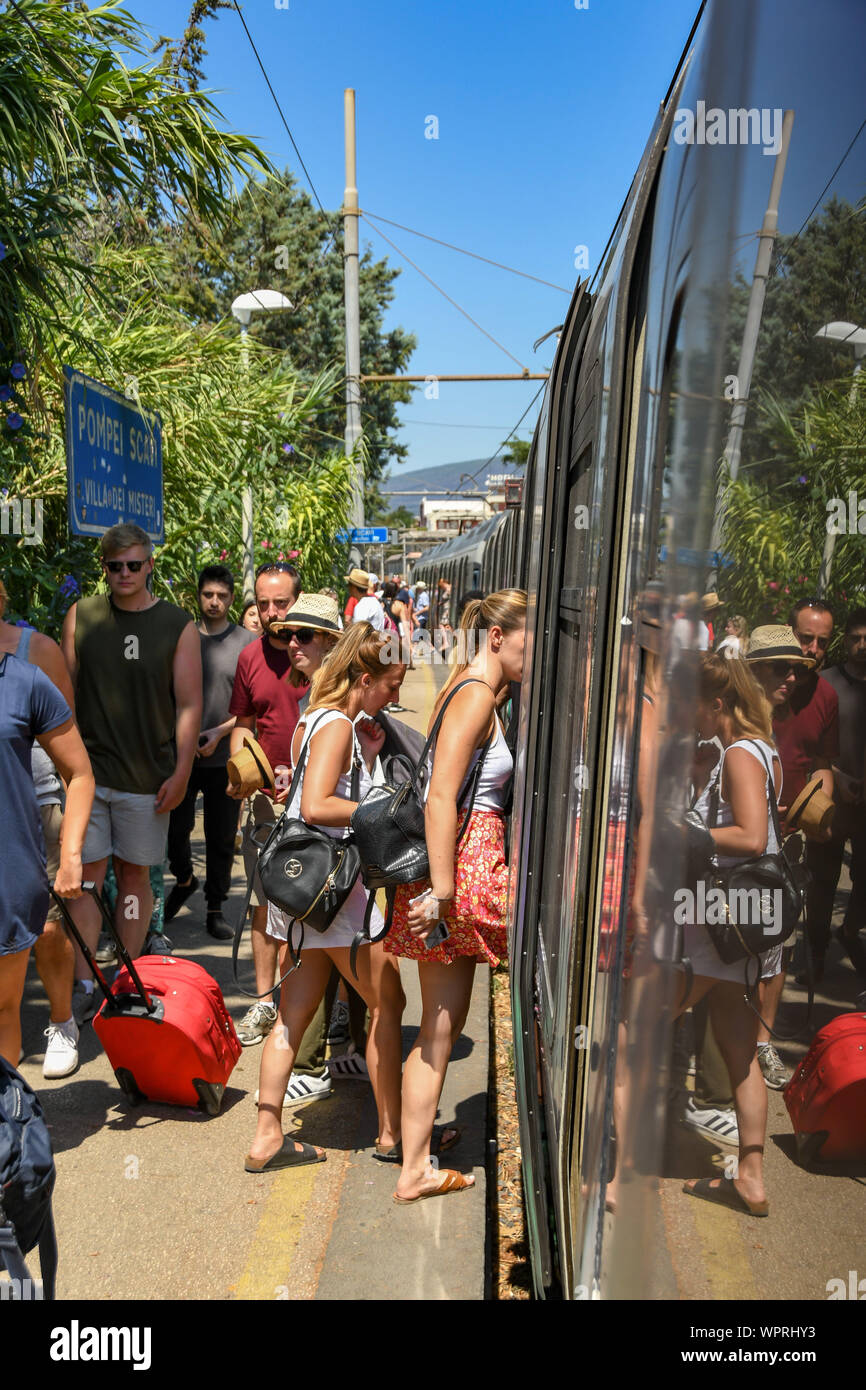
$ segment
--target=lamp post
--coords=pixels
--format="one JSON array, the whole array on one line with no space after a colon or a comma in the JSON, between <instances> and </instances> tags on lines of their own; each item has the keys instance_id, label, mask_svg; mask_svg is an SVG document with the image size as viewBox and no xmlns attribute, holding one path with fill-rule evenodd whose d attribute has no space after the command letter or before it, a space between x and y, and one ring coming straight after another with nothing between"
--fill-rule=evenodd
<instances>
[{"instance_id":1,"label":"lamp post","mask_svg":"<svg viewBox=\"0 0 866 1390\"><path fill-rule=\"evenodd\" d=\"M856 378L861 370L863 357L866 356L866 329L855 324L845 321L833 321L821 327L814 336L846 344L854 347L855 361L852 384L849 400L854 401L856 393ZM818 594L823 596L829 583L836 538L836 534L828 530L825 535L821 566L817 586Z\"/></svg>"},{"instance_id":2,"label":"lamp post","mask_svg":"<svg viewBox=\"0 0 866 1390\"><path fill-rule=\"evenodd\" d=\"M232 314L240 324L242 339L242 358L245 383L249 364L247 337L250 320L254 312L292 309L293 305L289 299L279 292L263 288L236 297L231 306ZM253 524L253 498L251 484L245 482L242 498L242 538L244 553L243 588L243 604L254 599L254 547ZM249 422L244 419L243 429L245 439Z\"/></svg>"}]
</instances>

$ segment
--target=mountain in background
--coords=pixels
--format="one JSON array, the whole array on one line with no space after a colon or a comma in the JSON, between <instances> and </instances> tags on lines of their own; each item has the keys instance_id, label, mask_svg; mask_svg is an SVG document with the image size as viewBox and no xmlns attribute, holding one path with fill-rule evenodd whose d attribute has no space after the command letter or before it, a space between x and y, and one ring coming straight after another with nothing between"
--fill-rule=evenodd
<instances>
[{"instance_id":1,"label":"mountain in background","mask_svg":"<svg viewBox=\"0 0 866 1390\"><path fill-rule=\"evenodd\" d=\"M512 463L506 464L498 457L490 462L488 456L465 461L392 474L378 485L387 507L393 510L403 505L417 516L423 494L443 500L485 490L488 475L507 474L522 475L523 469ZM463 488L458 492L458 486L464 474L473 477L473 482L463 477ZM391 491L392 488L405 488L409 491Z\"/></svg>"}]
</instances>

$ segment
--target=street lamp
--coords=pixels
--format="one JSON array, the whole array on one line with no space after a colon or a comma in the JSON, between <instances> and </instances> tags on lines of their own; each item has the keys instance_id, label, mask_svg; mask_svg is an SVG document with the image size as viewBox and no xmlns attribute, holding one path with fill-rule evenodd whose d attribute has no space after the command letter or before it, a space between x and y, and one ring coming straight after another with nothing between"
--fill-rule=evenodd
<instances>
[{"instance_id":1,"label":"street lamp","mask_svg":"<svg viewBox=\"0 0 866 1390\"><path fill-rule=\"evenodd\" d=\"M247 334L252 313L291 309L293 305L289 299L280 292L266 289L258 289L236 297L231 306L232 314L240 324L242 339L242 359L245 379L248 372L248 353ZM244 604L254 599L254 547L253 524L253 499L251 486L246 482L242 497L242 526L244 555L243 600ZM245 419L243 426L245 437L249 423Z\"/></svg>"}]
</instances>

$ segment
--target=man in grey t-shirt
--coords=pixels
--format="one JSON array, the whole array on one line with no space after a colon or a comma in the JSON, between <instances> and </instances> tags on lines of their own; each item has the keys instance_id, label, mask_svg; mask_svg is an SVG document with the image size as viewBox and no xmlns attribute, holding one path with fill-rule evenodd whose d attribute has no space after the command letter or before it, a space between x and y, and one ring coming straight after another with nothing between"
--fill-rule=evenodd
<instances>
[{"instance_id":1,"label":"man in grey t-shirt","mask_svg":"<svg viewBox=\"0 0 866 1390\"><path fill-rule=\"evenodd\" d=\"M222 915L222 906L229 894L238 820L238 803L226 794L229 736L236 720L227 713L240 651L256 638L256 634L230 622L227 616L234 595L234 576L225 565L205 566L198 579L199 623L203 677L203 713L199 746L183 802L171 813L168 838L169 868L178 880L166 899L165 922L170 921L199 884L193 872L190 845L198 793L203 795L206 866L205 896L207 907L206 923L209 934L217 940L229 940L234 934Z\"/></svg>"}]
</instances>

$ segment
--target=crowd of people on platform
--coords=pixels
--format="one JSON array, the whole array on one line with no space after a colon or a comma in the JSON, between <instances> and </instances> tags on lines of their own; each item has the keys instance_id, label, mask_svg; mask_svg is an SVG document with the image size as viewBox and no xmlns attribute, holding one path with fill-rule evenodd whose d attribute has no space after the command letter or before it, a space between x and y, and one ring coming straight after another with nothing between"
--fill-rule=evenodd
<instances>
[{"instance_id":1,"label":"crowd of people on platform","mask_svg":"<svg viewBox=\"0 0 866 1390\"><path fill-rule=\"evenodd\" d=\"M171 950L154 909L153 877L166 861L175 881L161 915L169 923L199 888L190 847L199 796L203 798L205 927L217 942L235 935L224 915L239 832L251 907L251 937L257 999L237 1025L241 1044L263 1046L255 1135L244 1165L250 1173L324 1160L323 1151L283 1136L282 1111L329 1095L334 1077L370 1078L380 1117L373 1157L401 1167L395 1199L406 1203L472 1186L473 1177L439 1167L436 1155L458 1144L460 1130L433 1124L453 1043L466 1019L476 962L498 963L505 955L504 799L513 764L499 709L521 677L526 598L510 590L465 603L462 622L471 659L455 663L433 713L453 691L436 738L425 784L430 879L397 891L392 931L373 906L368 937L351 969L349 952L369 897L359 879L326 932L305 938L303 970L291 970L293 925L263 892L257 865L262 832L285 811L337 838L344 835L355 807L382 772L380 711L400 712L399 691L430 610L426 587L353 569L345 579L349 597L341 615L336 590L303 593L298 569L281 561L258 566L254 599L233 623L234 577L225 565L208 565L198 577L198 619L152 594L153 546L138 526L118 525L99 543L105 590L71 604L59 645L25 625L1 621L6 592L0 588L0 756L10 792L0 810L0 833L17 873L0 878L0 1053L15 1066L21 1058L20 1008L31 947L51 1005L43 1074L62 1079L77 1068L79 1031L101 1004L87 963L62 932L48 895L51 881L96 960L106 965L115 957L110 940L100 941L100 906L81 884L102 890L110 867L116 881L116 929L131 956ZM418 962L423 1016L416 1044L402 1067L400 956ZM252 749L269 774L248 787L230 776L234 757ZM461 802L463 783L477 763L476 796L468 820ZM327 1044L350 1040L349 1051L326 1062Z\"/></svg>"},{"instance_id":2,"label":"crowd of people on platform","mask_svg":"<svg viewBox=\"0 0 866 1390\"><path fill-rule=\"evenodd\" d=\"M305 969L291 971L297 926L265 895L257 866L263 835L283 810L335 838L345 836L354 808L383 774L384 713L400 713L400 688L432 611L427 587L351 569L342 613L336 589L303 592L299 570L282 560L258 567L254 599L231 621L236 581L227 566L210 564L199 574L197 618L152 595L152 544L137 527L121 524L101 538L104 591L78 600L67 612L59 645L27 624L4 621L6 593L0 584L0 763L6 791L0 817L7 869L0 879L0 1053L15 1066L21 1057L20 1007L31 948L50 1004L43 1075L61 1079L77 1068L79 1031L100 1005L91 972L60 926L47 886L52 881L88 946L103 964L114 958L111 942L100 942L100 910L81 882L116 883L116 926L131 956L172 949L161 930L199 889L190 847L199 795L203 805L205 929L218 942L235 934L223 914L238 846L248 883L256 999L237 1024L243 1046L263 1044L256 1131L244 1165L252 1173L324 1160L322 1150L283 1136L282 1112L329 1096L335 1079L370 1079L379 1112L374 1158L401 1166L395 1197L402 1202L465 1188L473 1179L435 1165L461 1134L433 1123L452 1047L466 1020L476 963L505 959L505 812L515 753L500 716L522 675L527 596L517 590L462 595L453 615L464 638L433 709L445 711L428 770L425 821L430 880L397 888L390 931L359 880L327 930L303 943ZM804 832L811 967L800 979L819 986L825 971L836 891L849 843L853 886L838 937L859 974L866 975L866 883L860 850L866 848L866 607L844 617L841 660L827 669L836 616L820 597L797 601L787 623L748 627L739 614L721 624L718 596L686 596L673 624L665 737L690 744L692 812L709 862L725 867L780 850L780 828ZM781 1089L790 1076L772 1040L791 952L777 945L762 954L754 1009L744 1003L742 967L723 964L700 923L686 925L683 950L692 971L678 1033L681 1070L695 1057L695 1090L685 1100L683 1121L707 1137L740 1147L737 1177L693 1184L694 1195L761 1215L767 1208L761 1167L768 1089ZM423 1017L416 1043L402 1066L400 958L418 963ZM251 786L228 776L233 761L253 747L266 771ZM440 627L451 630L451 587L440 580L434 610ZM166 860L174 882L161 915L155 908L154 883ZM462 804L467 774L479 773L469 819ZM366 913L370 933L352 969L352 946ZM677 691L696 688L696 703L677 713ZM643 697L650 711L659 695L648 686ZM349 1044L345 1053L327 1058L334 1044Z\"/></svg>"},{"instance_id":3,"label":"crowd of people on platform","mask_svg":"<svg viewBox=\"0 0 866 1390\"><path fill-rule=\"evenodd\" d=\"M750 632L739 614L728 619L721 633L719 596L710 592L698 606L686 596L673 634L681 644L671 671L671 685L697 678L698 741L694 751L691 806L705 841L706 862L724 870L779 851L786 836L808 871L804 930L809 950L796 983L811 990L822 985L832 934L832 916L846 849L850 845L851 893L836 936L858 975L866 980L866 944L860 934L866 922L866 880L862 850L866 849L866 607L853 607L844 619L840 660L826 666L837 620L829 604L817 596L794 603L786 624L759 625ZM759 1216L768 1212L763 1176L763 1150L767 1117L767 1088L781 1090L791 1077L772 1040L794 949L777 944L762 953L754 1002L746 999L748 984L742 961L723 963L703 923L686 924L683 953L694 976L679 1007L680 1029L675 1057L676 1092L685 1102L683 1122L705 1136L740 1149L736 1174L685 1185L693 1195ZM694 1060L695 1091L686 1094L683 1077Z\"/></svg>"}]
</instances>

